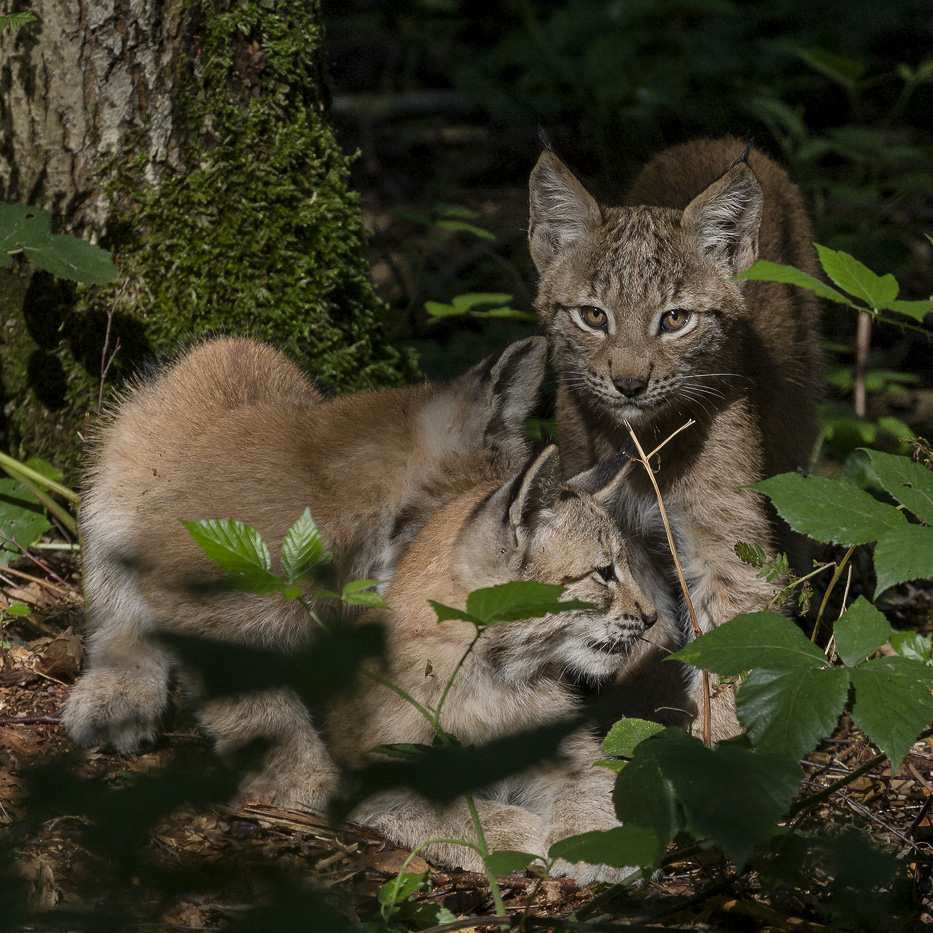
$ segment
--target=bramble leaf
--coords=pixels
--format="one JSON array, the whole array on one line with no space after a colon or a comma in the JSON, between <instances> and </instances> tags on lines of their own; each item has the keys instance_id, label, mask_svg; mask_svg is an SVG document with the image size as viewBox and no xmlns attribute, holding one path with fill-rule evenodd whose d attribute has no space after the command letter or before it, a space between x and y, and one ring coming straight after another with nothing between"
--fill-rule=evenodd
<instances>
[{"instance_id":1,"label":"bramble leaf","mask_svg":"<svg viewBox=\"0 0 933 933\"><path fill-rule=\"evenodd\" d=\"M891 638L893 632L884 615L861 595L845 612L835 624L834 629L836 650L845 665L852 667L861 662Z\"/></svg>"},{"instance_id":2,"label":"bramble leaf","mask_svg":"<svg viewBox=\"0 0 933 933\"><path fill-rule=\"evenodd\" d=\"M602 743L602 752L609 756L632 757L635 748L638 744L651 736L663 731L664 727L656 722L632 718L626 718L616 722L612 727Z\"/></svg>"},{"instance_id":3,"label":"bramble leaf","mask_svg":"<svg viewBox=\"0 0 933 933\"><path fill-rule=\"evenodd\" d=\"M195 542L223 571L231 575L231 585L244 592L261 593L281 592L286 586L285 582L270 571L271 559L268 547L259 532L244 523L229 519L210 519L198 521L180 520Z\"/></svg>"},{"instance_id":4,"label":"bramble leaf","mask_svg":"<svg viewBox=\"0 0 933 933\"><path fill-rule=\"evenodd\" d=\"M933 472L905 456L894 455L875 450L865 450L875 474L883 489L896 500L905 506L920 519L928 524L933 524Z\"/></svg>"},{"instance_id":5,"label":"bramble leaf","mask_svg":"<svg viewBox=\"0 0 933 933\"><path fill-rule=\"evenodd\" d=\"M933 529L925 526L905 525L899 528L893 529L879 539L874 552L874 562L877 578L875 597L889 587L912 580L933 578Z\"/></svg>"},{"instance_id":6,"label":"bramble leaf","mask_svg":"<svg viewBox=\"0 0 933 933\"><path fill-rule=\"evenodd\" d=\"M500 850L488 854L484 859L484 863L488 872L496 876L522 871L539 857L535 855L514 850Z\"/></svg>"},{"instance_id":7,"label":"bramble leaf","mask_svg":"<svg viewBox=\"0 0 933 933\"><path fill-rule=\"evenodd\" d=\"M592 831L569 837L554 843L547 852L550 859L560 858L572 863L582 861L593 864L603 864L622 869L631 867L634 874L636 866L650 866L655 864L658 850L658 840L649 829L633 824L629 824L602 831Z\"/></svg>"},{"instance_id":8,"label":"bramble leaf","mask_svg":"<svg viewBox=\"0 0 933 933\"><path fill-rule=\"evenodd\" d=\"M794 267L759 259L747 270L733 278L741 280L749 280L770 281L799 286L813 292L823 298L854 307L850 299L818 279Z\"/></svg>"},{"instance_id":9,"label":"bramble leaf","mask_svg":"<svg viewBox=\"0 0 933 933\"><path fill-rule=\"evenodd\" d=\"M880 277L863 264L847 253L815 244L822 266L832 281L840 288L863 301L871 308L876 310L887 308L891 302L896 300L899 290L898 282L890 273Z\"/></svg>"},{"instance_id":10,"label":"bramble leaf","mask_svg":"<svg viewBox=\"0 0 933 933\"><path fill-rule=\"evenodd\" d=\"M822 668L827 664L823 653L804 636L791 620L781 614L769 612L742 614L694 640L671 656L685 663L726 676L735 676L757 666L775 670L808 669Z\"/></svg>"},{"instance_id":11,"label":"bramble leaf","mask_svg":"<svg viewBox=\"0 0 933 933\"><path fill-rule=\"evenodd\" d=\"M800 757L811 751L822 739L834 730L847 698L849 682L846 668L819 668L799 666L783 670L753 669L738 691L736 699L737 715L757 751L780 753Z\"/></svg>"},{"instance_id":12,"label":"bramble leaf","mask_svg":"<svg viewBox=\"0 0 933 933\"><path fill-rule=\"evenodd\" d=\"M920 734L933 720L933 670L920 662L901 657L886 657L871 660L849 672L855 695L852 711L852 719L891 760L892 775L896 773L900 763Z\"/></svg>"},{"instance_id":13,"label":"bramble leaf","mask_svg":"<svg viewBox=\"0 0 933 933\"><path fill-rule=\"evenodd\" d=\"M333 555L326 548L308 507L287 532L283 540L281 551L281 560L282 570L289 582L298 582L312 578L331 561Z\"/></svg>"},{"instance_id":14,"label":"bramble leaf","mask_svg":"<svg viewBox=\"0 0 933 933\"><path fill-rule=\"evenodd\" d=\"M928 665L933 664L933 637L929 635L922 635L915 631L907 630L893 633L890 640L893 648L903 657Z\"/></svg>"},{"instance_id":15,"label":"bramble leaf","mask_svg":"<svg viewBox=\"0 0 933 933\"><path fill-rule=\"evenodd\" d=\"M784 473L757 483L750 487L763 493L770 498L779 514L793 529L822 542L839 544L847 547L876 541L891 529L904 525L906 520L899 510L875 499L868 493L854 485L818 476L803 476L797 473Z\"/></svg>"},{"instance_id":16,"label":"bramble leaf","mask_svg":"<svg viewBox=\"0 0 933 933\"><path fill-rule=\"evenodd\" d=\"M591 604L576 600L559 600L565 589L558 585L540 583L536 581L514 581L476 590L467 597L467 614L481 625L488 626L503 622L538 617L553 613L579 609L596 609Z\"/></svg>"}]
</instances>

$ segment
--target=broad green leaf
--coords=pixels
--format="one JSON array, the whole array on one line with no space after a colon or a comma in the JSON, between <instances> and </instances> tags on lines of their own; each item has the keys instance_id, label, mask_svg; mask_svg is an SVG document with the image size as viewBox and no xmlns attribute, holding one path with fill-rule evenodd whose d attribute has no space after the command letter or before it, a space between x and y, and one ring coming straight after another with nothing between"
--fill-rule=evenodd
<instances>
[{"instance_id":1,"label":"broad green leaf","mask_svg":"<svg viewBox=\"0 0 933 933\"><path fill-rule=\"evenodd\" d=\"M8 566L22 555L23 551L35 542L41 535L50 530L53 526L46 516L43 508L29 489L12 478L2 478L0 482L0 540L0 566Z\"/></svg>"},{"instance_id":2,"label":"broad green leaf","mask_svg":"<svg viewBox=\"0 0 933 933\"><path fill-rule=\"evenodd\" d=\"M369 608L375 608L384 609L388 607L383 598L377 592L360 592L344 596L343 600L345 604L352 606L361 606Z\"/></svg>"},{"instance_id":3,"label":"broad green leaf","mask_svg":"<svg viewBox=\"0 0 933 933\"><path fill-rule=\"evenodd\" d=\"M439 217L453 218L465 220L477 219L480 215L478 211L463 205L443 203L439 203L435 205L435 210Z\"/></svg>"},{"instance_id":4,"label":"broad green leaf","mask_svg":"<svg viewBox=\"0 0 933 933\"><path fill-rule=\"evenodd\" d=\"M299 582L313 578L319 571L331 561L333 555L326 548L308 507L291 527L284 537L281 550L281 564L283 572L289 582Z\"/></svg>"},{"instance_id":5,"label":"broad green leaf","mask_svg":"<svg viewBox=\"0 0 933 933\"><path fill-rule=\"evenodd\" d=\"M484 863L488 871L493 875L498 876L522 871L539 857L537 855L513 850L500 850L488 854L484 859Z\"/></svg>"},{"instance_id":6,"label":"broad green leaf","mask_svg":"<svg viewBox=\"0 0 933 933\"><path fill-rule=\"evenodd\" d=\"M50 234L51 224L51 215L42 209L23 205L0 202L0 254L22 249L28 245L42 245Z\"/></svg>"},{"instance_id":7,"label":"broad green leaf","mask_svg":"<svg viewBox=\"0 0 933 933\"><path fill-rule=\"evenodd\" d=\"M890 639L892 647L903 657L928 665L933 664L933 638L929 635L922 635L915 631L908 630L895 632Z\"/></svg>"},{"instance_id":8,"label":"broad green leaf","mask_svg":"<svg viewBox=\"0 0 933 933\"><path fill-rule=\"evenodd\" d=\"M751 487L767 495L772 501L778 513L793 529L822 542L839 544L847 547L876 541L890 530L906 524L904 516L893 506L880 502L863 490L853 485L818 476L803 476L797 473L784 473L757 483Z\"/></svg>"},{"instance_id":9,"label":"broad green leaf","mask_svg":"<svg viewBox=\"0 0 933 933\"><path fill-rule=\"evenodd\" d=\"M481 624L487 626L503 622L544 616L548 614L580 609L596 609L593 605L577 600L559 600L565 589L558 585L540 583L536 581L514 581L473 591L467 598L467 613Z\"/></svg>"},{"instance_id":10,"label":"broad green leaf","mask_svg":"<svg viewBox=\"0 0 933 933\"><path fill-rule=\"evenodd\" d=\"M285 583L270 571L271 559L267 545L258 531L243 523L229 519L211 519L198 521L180 520L193 539L211 560L218 564L223 571L231 575L231 583L235 588L252 593L268 593L282 591Z\"/></svg>"},{"instance_id":11,"label":"broad green leaf","mask_svg":"<svg viewBox=\"0 0 933 933\"><path fill-rule=\"evenodd\" d=\"M905 456L898 456L874 450L865 450L873 470L881 486L897 501L904 505L915 515L927 524L933 524L933 472Z\"/></svg>"},{"instance_id":12,"label":"broad green leaf","mask_svg":"<svg viewBox=\"0 0 933 933\"><path fill-rule=\"evenodd\" d=\"M602 743L602 750L604 754L611 756L632 757L635 748L639 743L664 729L662 725L649 721L631 718L626 718L616 722L612 727Z\"/></svg>"},{"instance_id":13,"label":"broad green leaf","mask_svg":"<svg viewBox=\"0 0 933 933\"><path fill-rule=\"evenodd\" d=\"M422 873L402 873L394 877L380 888L377 896L380 903L384 905L393 905L407 898L417 891L430 889L430 875L427 871Z\"/></svg>"},{"instance_id":14,"label":"broad green leaf","mask_svg":"<svg viewBox=\"0 0 933 933\"><path fill-rule=\"evenodd\" d=\"M633 872L639 867L655 866L658 847L658 840L650 830L640 826L629 824L602 831L593 831L569 837L555 843L549 848L548 857L552 859L563 859L571 863L583 861L592 864L603 864L622 869L631 867Z\"/></svg>"},{"instance_id":15,"label":"broad green leaf","mask_svg":"<svg viewBox=\"0 0 933 933\"><path fill-rule=\"evenodd\" d=\"M465 232L486 240L495 240L495 234L488 230L466 222L461 220L446 219L437 221L436 227L452 232Z\"/></svg>"},{"instance_id":16,"label":"broad green leaf","mask_svg":"<svg viewBox=\"0 0 933 933\"><path fill-rule=\"evenodd\" d=\"M834 625L835 645L840 658L846 666L853 667L861 662L891 638L893 632L884 615L861 595Z\"/></svg>"},{"instance_id":17,"label":"broad green leaf","mask_svg":"<svg viewBox=\"0 0 933 933\"><path fill-rule=\"evenodd\" d=\"M724 676L735 676L756 667L763 667L775 670L809 670L826 666L826 659L821 650L810 642L790 619L778 613L758 612L742 615L729 621L694 640L670 657Z\"/></svg>"},{"instance_id":18,"label":"broad green leaf","mask_svg":"<svg viewBox=\"0 0 933 933\"><path fill-rule=\"evenodd\" d=\"M485 305L500 305L507 304L512 301L514 295L507 293L466 293L455 296L452 300L452 305L463 313Z\"/></svg>"},{"instance_id":19,"label":"broad green leaf","mask_svg":"<svg viewBox=\"0 0 933 933\"><path fill-rule=\"evenodd\" d=\"M60 235L50 235L45 242L23 246L23 252L41 268L60 278L83 283L98 284L114 281L119 276L119 271L112 261L109 252L76 237Z\"/></svg>"},{"instance_id":20,"label":"broad green leaf","mask_svg":"<svg viewBox=\"0 0 933 933\"><path fill-rule=\"evenodd\" d=\"M456 620L469 622L475 625L480 623L469 614L463 611L432 600L427 600L435 612L439 623L451 620Z\"/></svg>"},{"instance_id":21,"label":"broad green leaf","mask_svg":"<svg viewBox=\"0 0 933 933\"><path fill-rule=\"evenodd\" d=\"M855 694L852 710L852 719L884 753L891 761L892 775L896 773L900 763L920 734L933 720L933 671L922 663L901 657L885 657L872 660L849 672Z\"/></svg>"},{"instance_id":22,"label":"broad green leaf","mask_svg":"<svg viewBox=\"0 0 933 933\"><path fill-rule=\"evenodd\" d=\"M787 754L769 754L724 744L710 750L699 740L678 729L668 729L642 743L635 758L616 779L621 783L641 757L653 760L672 790L676 802L683 811L686 829L697 838L708 838L719 846L739 867L746 861L753 848L771 837L799 789L802 772L795 758ZM613 796L619 811L620 797L618 792ZM637 793L634 797L630 810L637 808Z\"/></svg>"},{"instance_id":23,"label":"broad green leaf","mask_svg":"<svg viewBox=\"0 0 933 933\"><path fill-rule=\"evenodd\" d=\"M754 669L738 691L735 704L738 716L756 750L784 754L798 758L808 753L835 728L848 696L848 672L841 668L797 668L782 670Z\"/></svg>"},{"instance_id":24,"label":"broad green leaf","mask_svg":"<svg viewBox=\"0 0 933 933\"><path fill-rule=\"evenodd\" d=\"M15 599L3 612L12 617L24 617L30 615L32 612L32 608L28 605Z\"/></svg>"},{"instance_id":25,"label":"broad green leaf","mask_svg":"<svg viewBox=\"0 0 933 933\"><path fill-rule=\"evenodd\" d=\"M350 580L342 587L342 595L347 596L376 587L387 581L373 579Z\"/></svg>"},{"instance_id":26,"label":"broad green leaf","mask_svg":"<svg viewBox=\"0 0 933 933\"><path fill-rule=\"evenodd\" d=\"M655 841L656 847L644 865L656 865L662 859L667 847L683 828L683 814L677 803L672 785L663 772L662 765L655 756L656 749L649 747L652 740L645 740L641 751L627 764L617 776L613 792L613 801L617 816L624 826L638 826L650 832Z\"/></svg>"},{"instance_id":27,"label":"broad green leaf","mask_svg":"<svg viewBox=\"0 0 933 933\"><path fill-rule=\"evenodd\" d=\"M923 324L925 318L933 309L933 300L907 300L899 299L890 302L885 306L887 310L891 310L908 316Z\"/></svg>"},{"instance_id":28,"label":"broad green leaf","mask_svg":"<svg viewBox=\"0 0 933 933\"><path fill-rule=\"evenodd\" d=\"M815 243L822 266L832 281L840 288L860 299L873 309L884 309L897 298L899 287L894 275L888 274L880 277L863 264L845 252L833 250Z\"/></svg>"},{"instance_id":29,"label":"broad green leaf","mask_svg":"<svg viewBox=\"0 0 933 933\"><path fill-rule=\"evenodd\" d=\"M457 316L466 313L451 305L432 301L427 301L424 306L427 314L432 317L439 318L453 316Z\"/></svg>"},{"instance_id":30,"label":"broad green leaf","mask_svg":"<svg viewBox=\"0 0 933 933\"><path fill-rule=\"evenodd\" d=\"M780 264L765 260L758 260L748 270L734 277L736 279L768 281L790 284L801 287L813 292L823 298L839 303L854 307L850 299L818 279L794 267Z\"/></svg>"},{"instance_id":31,"label":"broad green leaf","mask_svg":"<svg viewBox=\"0 0 933 933\"><path fill-rule=\"evenodd\" d=\"M912 580L933 578L933 528L919 525L905 525L890 531L879 539L874 552L874 563L877 580L875 596L892 586Z\"/></svg>"}]
</instances>

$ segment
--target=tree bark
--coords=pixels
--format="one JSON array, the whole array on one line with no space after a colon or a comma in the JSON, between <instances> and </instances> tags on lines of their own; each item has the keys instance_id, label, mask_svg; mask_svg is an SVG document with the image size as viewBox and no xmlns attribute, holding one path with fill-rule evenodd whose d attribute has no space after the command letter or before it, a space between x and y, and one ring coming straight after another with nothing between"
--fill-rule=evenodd
<instances>
[{"instance_id":1,"label":"tree bark","mask_svg":"<svg viewBox=\"0 0 933 933\"><path fill-rule=\"evenodd\" d=\"M163 355L207 332L244 332L288 346L328 384L338 389L368 388L411 379L415 368L389 343L384 307L373 292L363 254L364 235L358 199L349 187L348 160L334 141L327 119L329 94L322 68L320 5L312 0L30 0L38 20L0 36L0 199L50 209L58 232L80 235L111 249L123 277L114 287L72 287L22 265L20 275L31 275L21 311L5 314L6 340L0 349L5 445L17 455L36 453L61 461L98 398L104 333L121 348L108 377L132 375L147 357ZM22 283L0 277L0 300L23 291Z\"/></svg>"}]
</instances>

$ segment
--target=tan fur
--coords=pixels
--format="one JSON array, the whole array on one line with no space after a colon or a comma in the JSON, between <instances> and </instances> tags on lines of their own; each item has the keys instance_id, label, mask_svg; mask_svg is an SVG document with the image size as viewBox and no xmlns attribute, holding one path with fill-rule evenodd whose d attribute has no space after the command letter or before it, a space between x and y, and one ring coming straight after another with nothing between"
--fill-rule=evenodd
<instances>
[{"instance_id":1,"label":"tan fur","mask_svg":"<svg viewBox=\"0 0 933 933\"><path fill-rule=\"evenodd\" d=\"M612 676L623 662L629 647L655 619L653 608L632 578L620 532L596 496L558 484L556 450L551 447L521 476L503 486L485 482L439 511L426 525L401 561L386 598L392 611L374 614L387 628L389 651L385 676L424 705L435 709L448 681L476 633L470 622L448 621L439 625L427 597L463 610L470 590L522 578L566 585L566 597L594 603L601 611L578 611L500 624L486 631L459 671L443 708L442 726L464 743L477 744L572 716L577 705L561 678L565 669L600 681ZM585 731L564 741L558 761L483 790L477 805L490 848L520 850L543 855L552 843L571 834L617 826L611 799L613 772L591 766L600 756L599 744ZM382 685L369 683L353 701L328 717L328 745L340 763L359 764L375 743L414 742L431 744L433 729L413 706ZM475 839L466 806L462 801L446 807L428 805L407 791L385 793L361 806L354 816L409 847L431 838ZM434 859L482 871L481 861L471 849L436 843L426 850ZM618 869L581 865L558 865L558 873L570 873L582 883L618 878ZM596 568L614 567L614 579L606 580Z\"/></svg>"},{"instance_id":2,"label":"tan fur","mask_svg":"<svg viewBox=\"0 0 933 933\"><path fill-rule=\"evenodd\" d=\"M249 339L221 338L198 345L172 366L128 392L92 447L82 512L89 630L89 668L73 690L63 717L68 731L82 745L107 744L127 753L153 737L168 703L172 659L147 636L158 628L291 650L308 639L310 622L300 604L271 595L247 597L220 587L224 577L190 538L178 519L233 518L258 528L276 555L288 528L309 506L326 543L335 553L339 578L388 578L400 554L432 512L481 479L504 479L523 463L528 453L521 425L535 400L543 370L543 339L520 341L447 384L423 385L326 401L284 353ZM284 694L214 703L203 715L222 746L249 727L294 746L293 761L313 761L317 753L307 712L294 698ZM293 768L294 800L320 800L303 766Z\"/></svg>"},{"instance_id":3,"label":"tan fur","mask_svg":"<svg viewBox=\"0 0 933 933\"><path fill-rule=\"evenodd\" d=\"M758 257L795 265L815 275L811 230L799 193L782 169L755 149L744 163L742 144L733 139L692 142L660 154L643 170L627 200L636 207L601 207L552 152L544 152L532 175L530 245L541 278L536 306L547 329L550 352L558 375L557 419L566 471L575 473L631 442L623 420L631 422L645 450L651 450L691 417L698 422L665 447L654 467L663 497L674 524L693 602L705 631L743 612L763 609L775 591L737 558L732 547L738 540L774 547L772 521L759 495L740 488L767 475L807 466L816 434L815 407L820 382L816 302L809 293L772 283L732 281ZM673 665L658 665L658 658L693 637L672 574L648 476L638 471L616 505L619 519L632 538L637 574L653 596L666 623L657 627L658 652L643 658L641 690L649 714L676 720L678 709L695 716L700 687L694 677L685 699ZM739 730L731 690L714 703L714 737L723 738ZM664 322L682 322L682 309L691 313L681 332L663 332ZM576 311L591 305L605 313L605 327L598 313Z\"/></svg>"}]
</instances>

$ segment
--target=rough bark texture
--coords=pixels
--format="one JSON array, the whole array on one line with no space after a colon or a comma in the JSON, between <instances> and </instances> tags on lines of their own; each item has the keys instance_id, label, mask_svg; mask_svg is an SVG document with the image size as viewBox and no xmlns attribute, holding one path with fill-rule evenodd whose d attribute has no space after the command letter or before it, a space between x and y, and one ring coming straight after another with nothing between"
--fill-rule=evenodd
<instances>
[{"instance_id":1,"label":"rough bark texture","mask_svg":"<svg viewBox=\"0 0 933 933\"><path fill-rule=\"evenodd\" d=\"M4 301L0 361L7 448L61 459L97 398L107 315L114 311L110 347L121 344L112 372L118 379L202 333L220 330L248 333L290 347L328 384L342 390L396 383L413 375L412 367L388 344L381 303L373 295L362 253L363 232L358 202L348 186L347 160L334 141L326 119L327 92L321 68L320 5L306 0L196 0L33 0L28 6L40 19L0 37L0 199L51 209L58 231L85 236L111 249L122 274L115 286L79 289L22 266L18 275L31 275L20 312L15 301ZM24 291L22 281L0 283L0 298Z\"/></svg>"}]
</instances>

